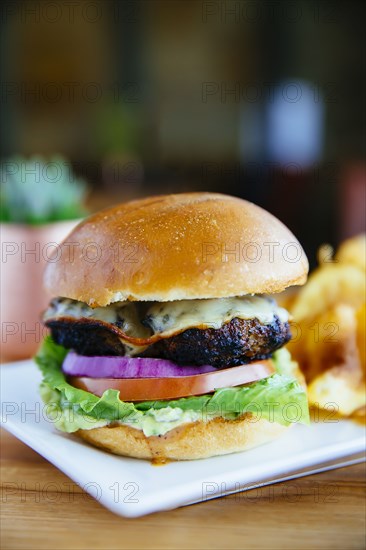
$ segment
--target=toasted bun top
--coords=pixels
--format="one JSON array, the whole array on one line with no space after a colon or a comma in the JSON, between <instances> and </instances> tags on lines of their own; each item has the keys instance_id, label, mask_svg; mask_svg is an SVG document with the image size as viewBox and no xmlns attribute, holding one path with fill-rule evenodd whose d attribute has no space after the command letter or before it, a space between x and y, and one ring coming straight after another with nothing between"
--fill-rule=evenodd
<instances>
[{"instance_id":1,"label":"toasted bun top","mask_svg":"<svg viewBox=\"0 0 366 550\"><path fill-rule=\"evenodd\" d=\"M52 262L48 264L45 274L45 285L51 294L78 300L93 306L104 306L115 301L132 300L143 301L147 300L166 301L183 299L212 298L279 292L291 285L304 284L308 270L308 263L305 253L294 236L279 220L263 209L245 200L220 194L206 193L189 193L152 197L121 204L92 215L77 226L62 244Z\"/></svg>"}]
</instances>

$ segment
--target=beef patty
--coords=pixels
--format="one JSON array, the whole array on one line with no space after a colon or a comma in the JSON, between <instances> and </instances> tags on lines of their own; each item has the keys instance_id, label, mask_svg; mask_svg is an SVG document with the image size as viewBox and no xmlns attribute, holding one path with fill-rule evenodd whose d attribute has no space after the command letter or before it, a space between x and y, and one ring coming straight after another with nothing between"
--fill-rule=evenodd
<instances>
[{"instance_id":1,"label":"beef patty","mask_svg":"<svg viewBox=\"0 0 366 550\"><path fill-rule=\"evenodd\" d=\"M290 340L291 335L288 323L283 323L276 316L274 321L270 324L265 325L260 323L257 319L246 320L235 318L218 329L210 328L201 330L195 328L189 329L175 336L159 341L148 348L145 352L144 356L165 358L182 365L211 365L217 368L224 368L230 366L234 366L269 357L273 352L281 347Z\"/></svg>"},{"instance_id":2,"label":"beef patty","mask_svg":"<svg viewBox=\"0 0 366 550\"><path fill-rule=\"evenodd\" d=\"M277 315L271 324L261 324L258 319L246 320L235 318L218 329L211 328L203 329L192 328L174 336L160 340L147 348L141 355L145 357L165 358L182 365L211 365L217 368L223 368L247 363L252 361L266 358L290 340L291 336L289 323L280 321ZM94 322L51 320L46 323L51 330L52 337L58 343L83 355L95 356L112 355L116 356L125 354L124 347L115 333L111 330Z\"/></svg>"}]
</instances>

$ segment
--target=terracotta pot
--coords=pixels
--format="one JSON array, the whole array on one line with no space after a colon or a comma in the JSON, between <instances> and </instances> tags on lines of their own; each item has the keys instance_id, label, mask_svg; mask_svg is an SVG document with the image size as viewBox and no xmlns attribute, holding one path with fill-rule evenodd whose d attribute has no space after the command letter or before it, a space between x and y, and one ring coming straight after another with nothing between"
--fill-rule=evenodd
<instances>
[{"instance_id":1,"label":"terracotta pot","mask_svg":"<svg viewBox=\"0 0 366 550\"><path fill-rule=\"evenodd\" d=\"M0 224L1 240L1 354L0 358L2 362L30 357L35 353L47 331L43 326L41 320L41 313L46 308L50 298L43 287L43 272L47 262L52 261L52 255L60 243L80 220L59 222L38 226L33 226L13 224Z\"/></svg>"}]
</instances>

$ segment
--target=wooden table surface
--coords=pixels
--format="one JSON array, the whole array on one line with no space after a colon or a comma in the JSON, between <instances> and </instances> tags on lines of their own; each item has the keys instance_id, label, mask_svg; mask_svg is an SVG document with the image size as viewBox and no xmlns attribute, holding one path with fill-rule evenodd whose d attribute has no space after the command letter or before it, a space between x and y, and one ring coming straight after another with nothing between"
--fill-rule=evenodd
<instances>
[{"instance_id":1,"label":"wooden table surface","mask_svg":"<svg viewBox=\"0 0 366 550\"><path fill-rule=\"evenodd\" d=\"M170 511L133 519L120 518L105 509L47 461L2 429L1 436L1 484L2 492L1 515L1 549L115 549L119 548L170 549L181 548L228 549L247 548L314 549L323 548L348 550L365 548L365 463L254 490Z\"/></svg>"}]
</instances>

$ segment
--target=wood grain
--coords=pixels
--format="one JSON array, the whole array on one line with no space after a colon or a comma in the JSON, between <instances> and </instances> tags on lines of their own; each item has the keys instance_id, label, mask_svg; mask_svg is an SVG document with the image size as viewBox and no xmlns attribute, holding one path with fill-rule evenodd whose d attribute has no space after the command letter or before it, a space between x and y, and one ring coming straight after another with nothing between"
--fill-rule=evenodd
<instances>
[{"instance_id":1,"label":"wood grain","mask_svg":"<svg viewBox=\"0 0 366 550\"><path fill-rule=\"evenodd\" d=\"M1 518L1 549L113 549L120 548L173 549L177 548L192 549L205 548L210 549L269 548L294 549L365 549L365 464L358 465L328 472L170 511L135 519L120 518L105 509L47 461L8 433L1 430L1 481L2 495Z\"/></svg>"}]
</instances>

